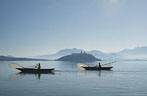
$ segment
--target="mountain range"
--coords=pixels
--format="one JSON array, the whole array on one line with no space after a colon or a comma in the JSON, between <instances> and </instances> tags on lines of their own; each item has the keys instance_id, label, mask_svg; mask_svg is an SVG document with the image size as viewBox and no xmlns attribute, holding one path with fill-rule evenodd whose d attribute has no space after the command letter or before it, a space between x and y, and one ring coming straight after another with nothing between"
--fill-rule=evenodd
<instances>
[{"instance_id":1,"label":"mountain range","mask_svg":"<svg viewBox=\"0 0 147 96\"><path fill-rule=\"evenodd\" d=\"M7 56L0 56L0 61L5 61L3 60L9 61L13 61L13 60L17 61L17 60L21 61L19 60L26 61L24 60L29 61L27 60L34 61L40 61L55 60L62 57L67 55L71 55L73 53L78 53L85 52L94 56L97 58L101 59L102 60L147 60L147 46L142 46L144 47L138 47L131 49L126 49L119 51L121 52L109 53L105 53L98 50L94 50L88 51L81 49L74 48L70 49L65 49L61 50L54 54L48 54L39 56L35 56L30 58L23 58L19 57Z\"/></svg>"},{"instance_id":2,"label":"mountain range","mask_svg":"<svg viewBox=\"0 0 147 96\"><path fill-rule=\"evenodd\" d=\"M125 49L117 53L114 54L119 58L126 59L143 59L147 60L147 47L137 47L133 49Z\"/></svg>"},{"instance_id":3,"label":"mountain range","mask_svg":"<svg viewBox=\"0 0 147 96\"><path fill-rule=\"evenodd\" d=\"M91 54L97 58L99 58L103 60L107 60L112 59L110 60L114 59L112 60L119 59L128 59L129 61L129 59L133 60L131 59L135 60L133 59L138 60L143 60L141 59L145 60L143 59L147 60L147 46L143 46L145 47L137 47L133 49L125 49L119 52L111 53L105 53L98 50L84 51L86 50L74 48L70 49L65 49L61 50L58 52L54 54L49 54L45 55L37 56L34 58L45 59L55 59L59 58L63 56L69 55L73 53L77 53L84 52Z\"/></svg>"}]
</instances>

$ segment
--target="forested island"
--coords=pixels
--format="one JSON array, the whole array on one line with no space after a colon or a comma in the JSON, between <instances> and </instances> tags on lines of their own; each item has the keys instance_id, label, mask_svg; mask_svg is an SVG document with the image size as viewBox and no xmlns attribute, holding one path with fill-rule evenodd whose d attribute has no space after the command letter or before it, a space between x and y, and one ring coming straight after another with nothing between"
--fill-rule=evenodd
<instances>
[{"instance_id":1,"label":"forested island","mask_svg":"<svg viewBox=\"0 0 147 96\"><path fill-rule=\"evenodd\" d=\"M62 57L58 59L55 60L57 61L67 61L80 62L88 62L101 61L101 59L99 59L90 54L83 52L79 53L72 53L71 55L67 55Z\"/></svg>"}]
</instances>

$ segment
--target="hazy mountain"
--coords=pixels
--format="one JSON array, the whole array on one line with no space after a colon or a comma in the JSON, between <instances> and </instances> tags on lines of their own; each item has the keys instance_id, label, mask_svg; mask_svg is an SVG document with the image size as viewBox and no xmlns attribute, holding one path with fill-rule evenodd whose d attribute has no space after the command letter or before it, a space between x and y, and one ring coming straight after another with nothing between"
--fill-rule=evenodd
<instances>
[{"instance_id":1,"label":"hazy mountain","mask_svg":"<svg viewBox=\"0 0 147 96\"><path fill-rule=\"evenodd\" d=\"M98 50L86 51L82 49L75 49L77 48L69 49L65 49L61 50L58 52L54 54L50 54L38 56L30 58L23 58L8 56L0 56L0 60L2 61L3 59L3 61L7 60L5 61L22 60L36 60L40 61L48 59L56 59L67 55L71 55L73 53L78 53L85 52L94 56L97 58L104 60L117 60L121 59L134 60L147 60L147 47L145 46L143 47L137 47L133 49L125 49L119 52L113 53L105 53Z\"/></svg>"},{"instance_id":2,"label":"hazy mountain","mask_svg":"<svg viewBox=\"0 0 147 96\"><path fill-rule=\"evenodd\" d=\"M117 53L116 53L120 58L127 59L147 59L147 47L137 47L133 49L125 49Z\"/></svg>"},{"instance_id":3,"label":"hazy mountain","mask_svg":"<svg viewBox=\"0 0 147 96\"><path fill-rule=\"evenodd\" d=\"M106 53L96 50L91 50L93 51L87 51L87 53L91 54L97 58L99 58L103 60L107 59L111 59L109 58L112 57L110 54Z\"/></svg>"},{"instance_id":4,"label":"hazy mountain","mask_svg":"<svg viewBox=\"0 0 147 96\"><path fill-rule=\"evenodd\" d=\"M109 58L110 60L111 55L106 53L100 52L102 51L94 50L90 51L86 51L82 49L73 48L71 49L65 49L61 50L58 52L54 54L43 55L35 57L36 58L49 59L56 59L67 55L71 55L73 53L78 53L85 52L91 54L97 58L103 59L101 60L108 59Z\"/></svg>"},{"instance_id":5,"label":"hazy mountain","mask_svg":"<svg viewBox=\"0 0 147 96\"><path fill-rule=\"evenodd\" d=\"M57 54L64 55L70 54L73 53L79 53L85 50L79 49L74 48L72 49L64 49L58 52Z\"/></svg>"},{"instance_id":6,"label":"hazy mountain","mask_svg":"<svg viewBox=\"0 0 147 96\"><path fill-rule=\"evenodd\" d=\"M117 53L122 54L126 54L139 55L147 55L147 47L137 47L133 49L125 49Z\"/></svg>"},{"instance_id":7,"label":"hazy mountain","mask_svg":"<svg viewBox=\"0 0 147 96\"><path fill-rule=\"evenodd\" d=\"M75 49L77 48L69 49L65 49L61 50L58 52L54 54L43 55L41 56L37 56L37 58L48 59L56 59L64 56L69 55L73 53L80 53L81 51L84 52L91 54L97 58L99 58L103 60L113 60L118 59L116 60L121 59L147 59L147 47L137 47L133 49L125 49L119 52L113 53L105 53L98 50L84 51L86 50L80 49Z\"/></svg>"},{"instance_id":8,"label":"hazy mountain","mask_svg":"<svg viewBox=\"0 0 147 96\"><path fill-rule=\"evenodd\" d=\"M77 53L84 52L84 50L75 48L71 48L73 49L65 49L61 50L58 52L54 54L51 54L43 55L35 57L36 58L49 59L56 59L64 56L69 55L73 53Z\"/></svg>"}]
</instances>

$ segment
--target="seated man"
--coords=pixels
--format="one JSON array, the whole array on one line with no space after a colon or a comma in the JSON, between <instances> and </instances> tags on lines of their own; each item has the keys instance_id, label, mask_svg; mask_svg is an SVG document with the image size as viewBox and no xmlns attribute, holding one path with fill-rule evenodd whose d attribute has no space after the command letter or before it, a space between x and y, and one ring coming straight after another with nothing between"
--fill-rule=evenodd
<instances>
[{"instance_id":1,"label":"seated man","mask_svg":"<svg viewBox=\"0 0 147 96\"><path fill-rule=\"evenodd\" d=\"M101 64L99 62L99 66L101 69Z\"/></svg>"},{"instance_id":2,"label":"seated man","mask_svg":"<svg viewBox=\"0 0 147 96\"><path fill-rule=\"evenodd\" d=\"M39 62L38 67L38 69L41 69L41 66Z\"/></svg>"}]
</instances>

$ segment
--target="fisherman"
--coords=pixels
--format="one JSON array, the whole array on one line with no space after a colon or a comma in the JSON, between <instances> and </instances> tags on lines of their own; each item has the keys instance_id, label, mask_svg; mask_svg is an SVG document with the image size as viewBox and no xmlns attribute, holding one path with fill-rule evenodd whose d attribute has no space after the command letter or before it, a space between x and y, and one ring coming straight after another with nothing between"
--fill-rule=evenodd
<instances>
[{"instance_id":1,"label":"fisherman","mask_svg":"<svg viewBox=\"0 0 147 96\"><path fill-rule=\"evenodd\" d=\"M41 68L41 66L39 62L38 64L38 70L42 69Z\"/></svg>"},{"instance_id":2,"label":"fisherman","mask_svg":"<svg viewBox=\"0 0 147 96\"><path fill-rule=\"evenodd\" d=\"M99 68L101 68L101 65L99 61Z\"/></svg>"}]
</instances>

